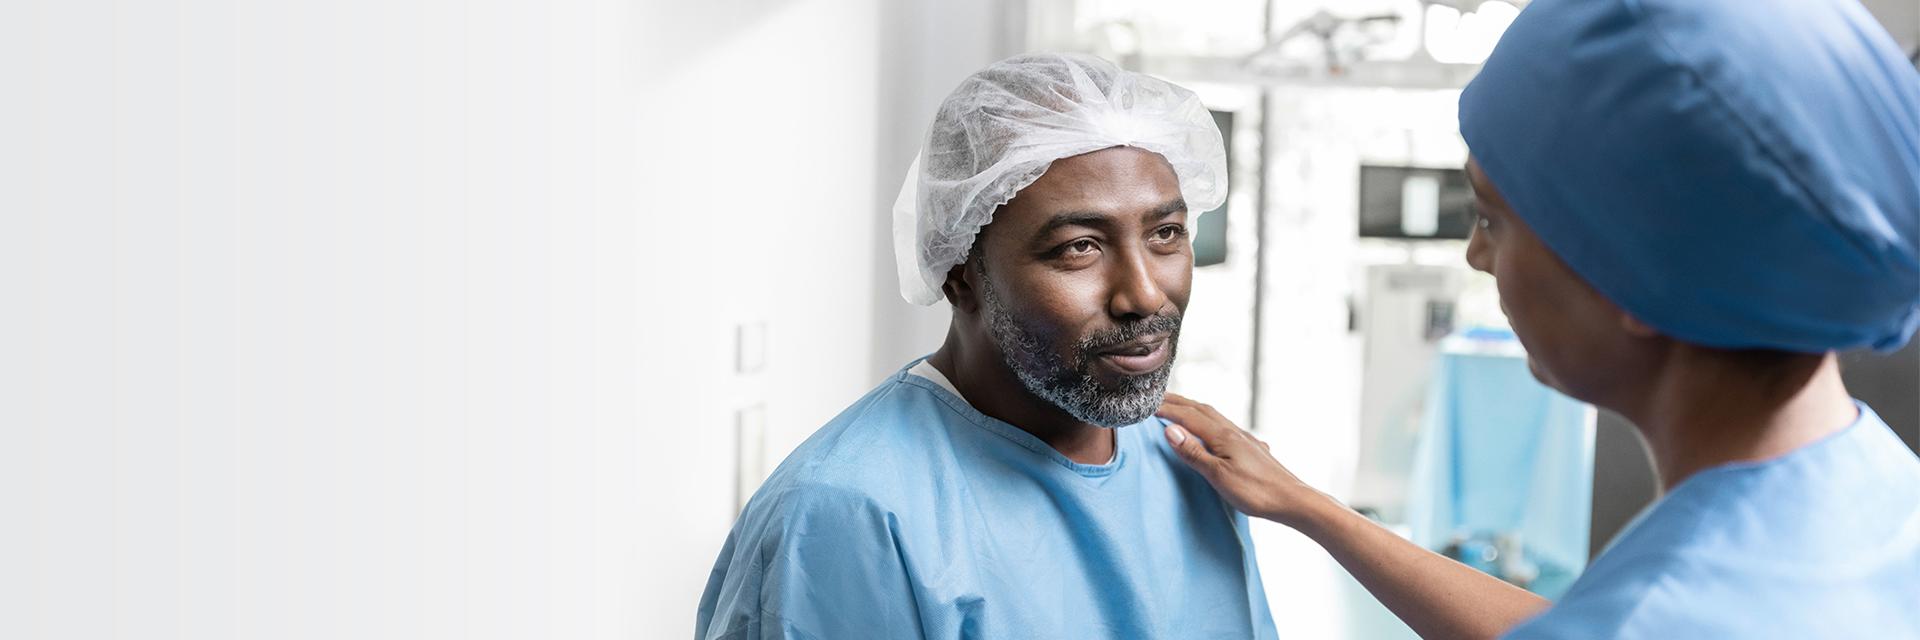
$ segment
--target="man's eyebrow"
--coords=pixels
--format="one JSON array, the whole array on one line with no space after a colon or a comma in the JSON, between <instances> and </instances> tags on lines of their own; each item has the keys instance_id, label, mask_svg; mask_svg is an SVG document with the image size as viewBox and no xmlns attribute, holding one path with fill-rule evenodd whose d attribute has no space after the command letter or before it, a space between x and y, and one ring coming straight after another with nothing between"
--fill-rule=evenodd
<instances>
[{"instance_id":1,"label":"man's eyebrow","mask_svg":"<svg viewBox=\"0 0 1920 640\"><path fill-rule=\"evenodd\" d=\"M1113 225L1114 216L1096 211L1068 211L1055 214L1035 233L1036 237L1043 237L1062 227L1071 226L1079 226L1095 228L1104 228ZM1146 222L1154 222L1187 210L1187 205L1183 198L1177 197L1145 212L1141 219Z\"/></svg>"},{"instance_id":2,"label":"man's eyebrow","mask_svg":"<svg viewBox=\"0 0 1920 640\"><path fill-rule=\"evenodd\" d=\"M1112 216L1103 213L1092 211L1069 211L1054 214L1035 234L1036 237L1043 237L1062 227L1071 226L1079 226L1099 228L1105 228L1111 224Z\"/></svg>"},{"instance_id":3,"label":"man's eyebrow","mask_svg":"<svg viewBox=\"0 0 1920 640\"><path fill-rule=\"evenodd\" d=\"M1146 222L1152 222L1160 220L1181 212L1187 211L1188 206L1183 197L1177 197L1143 214L1142 220Z\"/></svg>"}]
</instances>

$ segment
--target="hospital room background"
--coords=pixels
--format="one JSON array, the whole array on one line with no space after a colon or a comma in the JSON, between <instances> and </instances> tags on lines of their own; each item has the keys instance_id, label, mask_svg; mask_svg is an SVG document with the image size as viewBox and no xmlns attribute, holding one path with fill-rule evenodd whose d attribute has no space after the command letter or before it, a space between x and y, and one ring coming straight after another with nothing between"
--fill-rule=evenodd
<instances>
[{"instance_id":1,"label":"hospital room background","mask_svg":"<svg viewBox=\"0 0 1920 640\"><path fill-rule=\"evenodd\" d=\"M685 638L709 570L743 501L792 448L881 379L942 342L948 310L903 302L893 271L889 209L937 104L965 75L1015 52L1089 52L1192 88L1213 112L1229 147L1231 196L1196 222L1194 286L1171 385L1257 433L1296 474L1420 543L1551 598L1656 491L1649 465L1631 426L1537 385L1504 321L1488 277L1466 268L1467 196L1454 102L1524 0L795 0L440 2L216 3L48 3L0 30L0 44L29 67L5 76L31 107L7 133L30 153L7 178L1 285L28 312L8 315L6 407L5 508L31 526L9 528L0 626L24 625L3 637L446 637ZM1413 636L1303 536L1260 520L1253 533L1277 629L1287 638L1404 638ZM1845 353L1846 382L1912 446L1920 446L1920 345L1891 354ZM1920 55L1920 0L1864 0L1903 49Z\"/></svg>"},{"instance_id":2,"label":"hospital room background","mask_svg":"<svg viewBox=\"0 0 1920 640\"><path fill-rule=\"evenodd\" d=\"M1233 187L1227 205L1198 218L1193 292L1171 388L1214 405L1264 438L1296 473L1424 544L1550 597L1558 595L1591 557L1655 492L1651 471L1631 427L1534 383L1498 309L1489 279L1462 261L1469 213L1454 103L1518 6L1499 0L1405 2L1034 0L992 3L882 3L868 12L843 3L771 2L748 14L663 12L675 35L655 117L662 122L704 122L665 133L664 146L698 156L658 155L676 211L720 213L732 229L746 224L732 210L777 232L729 235L723 254L695 245L685 261L724 265L708 282L669 285L718 313L683 320L706 339L669 361L704 361L705 374L679 380L677 438L697 447L668 474L681 492L669 554L661 554L661 624L677 630L711 559L738 503L788 450L880 378L940 344L948 311L907 305L897 294L886 213L937 102L967 73L1016 51L1065 50L1093 53L1194 89L1212 110L1228 143ZM1305 538L1268 522L1256 522L1255 539L1277 628L1293 638L1412 638L1412 634ZM1912 347L1891 356L1849 355L1849 384L1913 442L1920 427L1920 353ZM1920 45L1920 2L1867 2L1908 52ZM871 38L821 38L851 24L870 25Z\"/></svg>"}]
</instances>

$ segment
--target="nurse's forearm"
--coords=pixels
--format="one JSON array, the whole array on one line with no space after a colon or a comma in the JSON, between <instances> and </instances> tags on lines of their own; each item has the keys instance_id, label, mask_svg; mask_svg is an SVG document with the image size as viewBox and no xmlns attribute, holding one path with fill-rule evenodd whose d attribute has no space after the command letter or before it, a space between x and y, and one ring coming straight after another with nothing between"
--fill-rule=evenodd
<instances>
[{"instance_id":1,"label":"nurse's forearm","mask_svg":"<svg viewBox=\"0 0 1920 640\"><path fill-rule=\"evenodd\" d=\"M1414 544L1328 497L1315 503L1293 526L1322 546L1375 597L1423 638L1494 638L1551 605L1545 599Z\"/></svg>"},{"instance_id":2,"label":"nurse's forearm","mask_svg":"<svg viewBox=\"0 0 1920 640\"><path fill-rule=\"evenodd\" d=\"M1493 638L1548 606L1548 601L1408 542L1299 480L1273 457L1267 446L1206 405L1170 393L1157 414L1175 424L1166 427L1166 438L1184 462L1200 473L1232 506L1246 514L1279 522L1304 533L1325 548L1379 600L1424 638Z\"/></svg>"}]
</instances>

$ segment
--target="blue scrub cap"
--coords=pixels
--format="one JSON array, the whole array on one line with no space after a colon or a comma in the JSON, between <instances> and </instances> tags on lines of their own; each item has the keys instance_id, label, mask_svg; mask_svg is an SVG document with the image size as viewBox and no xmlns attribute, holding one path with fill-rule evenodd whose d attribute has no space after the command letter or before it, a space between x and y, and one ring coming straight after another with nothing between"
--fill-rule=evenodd
<instances>
[{"instance_id":1,"label":"blue scrub cap","mask_svg":"<svg viewBox=\"0 0 1920 640\"><path fill-rule=\"evenodd\" d=\"M1517 213L1551 250L1603 295L1667 336L1704 346L1818 352L1868 346L1887 352L1903 346L1920 322L1920 75L1857 0L1535 0L1517 17L1459 101L1460 128L1478 164Z\"/></svg>"}]
</instances>

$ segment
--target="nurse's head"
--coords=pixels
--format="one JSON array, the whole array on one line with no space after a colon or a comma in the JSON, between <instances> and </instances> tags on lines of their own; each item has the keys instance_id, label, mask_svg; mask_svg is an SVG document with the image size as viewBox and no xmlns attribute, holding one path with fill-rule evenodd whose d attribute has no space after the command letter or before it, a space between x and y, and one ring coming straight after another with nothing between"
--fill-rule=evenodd
<instances>
[{"instance_id":1,"label":"nurse's head","mask_svg":"<svg viewBox=\"0 0 1920 640\"><path fill-rule=\"evenodd\" d=\"M1477 164L1469 159L1466 169L1473 192L1477 218L1465 258L1471 267L1495 277L1503 311L1527 351L1529 369L1538 380L1570 396L1605 407L1620 408L1629 404L1668 361L1676 357L1717 359L1754 374L1755 379L1786 386L1802 380L1822 356L1774 349L1715 349L1670 338L1604 296L1556 255L1511 207Z\"/></svg>"},{"instance_id":2,"label":"nurse's head","mask_svg":"<svg viewBox=\"0 0 1920 640\"><path fill-rule=\"evenodd\" d=\"M895 245L903 296L916 304L951 303L954 315L953 330L962 344L988 351L1029 392L1083 423L1117 428L1150 417L1164 394L1191 280L1192 258L1186 227L1190 211L1212 210L1224 200L1227 188L1224 144L1210 114L1191 91L1087 55L1031 53L999 62L965 79L943 103L895 205Z\"/></svg>"},{"instance_id":3,"label":"nurse's head","mask_svg":"<svg viewBox=\"0 0 1920 640\"><path fill-rule=\"evenodd\" d=\"M1892 351L1906 342L1920 323L1920 85L1911 66L1861 7L1850 0L1535 0L1520 14L1460 101L1460 127L1473 155L1468 170L1482 218L1469 246L1469 263L1497 277L1502 302L1542 381L1603 407L1637 378L1675 357L1720 357L1731 362L1816 363L1828 352L1863 347Z\"/></svg>"},{"instance_id":4,"label":"nurse's head","mask_svg":"<svg viewBox=\"0 0 1920 640\"><path fill-rule=\"evenodd\" d=\"M1466 169L1473 192L1477 218L1465 257L1471 267L1495 277L1503 310L1529 355L1528 364L1537 379L1573 397L1602 404L1619 392L1608 384L1628 382L1632 378L1611 372L1641 371L1658 360L1665 341L1657 332L1603 296L1558 258L1511 208L1475 162L1470 160Z\"/></svg>"}]
</instances>

